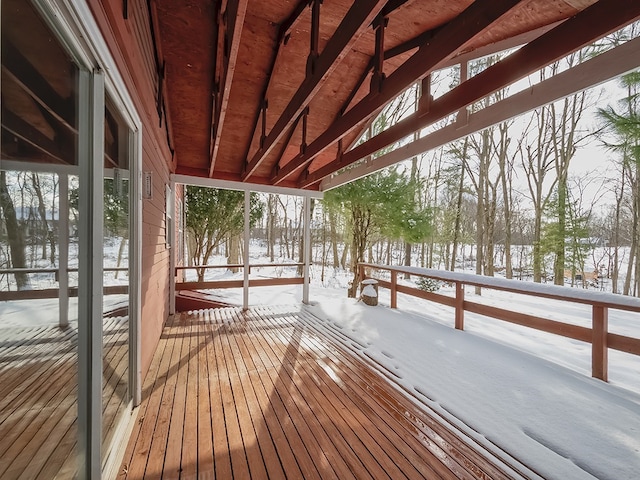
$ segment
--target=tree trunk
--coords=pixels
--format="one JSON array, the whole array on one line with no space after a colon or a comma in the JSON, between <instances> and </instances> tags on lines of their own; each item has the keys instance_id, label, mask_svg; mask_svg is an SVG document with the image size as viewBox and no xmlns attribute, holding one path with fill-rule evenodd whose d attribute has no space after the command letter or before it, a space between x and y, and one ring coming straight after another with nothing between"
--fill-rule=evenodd
<instances>
[{"instance_id":1,"label":"tree trunk","mask_svg":"<svg viewBox=\"0 0 640 480\"><path fill-rule=\"evenodd\" d=\"M49 227L46 215L46 209L41 187L40 182L40 178L37 173L32 173L31 176L32 185L35 192L38 203L37 206L37 211L40 218L41 227L40 232L41 230L42 250L41 260L46 260L47 256L47 244L49 237Z\"/></svg>"},{"instance_id":2,"label":"tree trunk","mask_svg":"<svg viewBox=\"0 0 640 480\"><path fill-rule=\"evenodd\" d=\"M14 206L7 187L6 178L6 172L0 170L0 206L2 209L6 225L10 254L12 268L26 268L26 263L23 232L18 222ZM14 275L18 291L28 289L29 283L27 273L15 273Z\"/></svg>"},{"instance_id":3,"label":"tree trunk","mask_svg":"<svg viewBox=\"0 0 640 480\"><path fill-rule=\"evenodd\" d=\"M232 235L229 239L229 249L228 264L232 265L240 263L240 235ZM236 266L229 269L233 273L237 273L239 270Z\"/></svg>"},{"instance_id":4,"label":"tree trunk","mask_svg":"<svg viewBox=\"0 0 640 480\"><path fill-rule=\"evenodd\" d=\"M328 214L330 233L330 238L332 249L332 259L334 268L338 268L340 265L340 261L338 247L338 243L336 223L336 216L334 212L329 212Z\"/></svg>"}]
</instances>

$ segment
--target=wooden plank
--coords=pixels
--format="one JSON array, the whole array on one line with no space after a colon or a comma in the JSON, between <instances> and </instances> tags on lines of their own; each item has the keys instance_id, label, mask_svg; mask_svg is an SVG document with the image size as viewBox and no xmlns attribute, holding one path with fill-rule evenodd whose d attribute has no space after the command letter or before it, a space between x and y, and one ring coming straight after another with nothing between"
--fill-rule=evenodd
<instances>
[{"instance_id":1,"label":"wooden plank","mask_svg":"<svg viewBox=\"0 0 640 480\"><path fill-rule=\"evenodd\" d=\"M613 349L640 356L640 339L636 338L628 337L611 333L607 333L607 343L608 347Z\"/></svg>"},{"instance_id":2,"label":"wooden plank","mask_svg":"<svg viewBox=\"0 0 640 480\"><path fill-rule=\"evenodd\" d=\"M256 348L262 349L270 364L265 364L267 374L263 377L282 404L284 418L290 418L295 427L297 433L302 440L317 469L323 478L338 478L342 479L355 478L353 471L342 456L349 447L338 438L332 438L325 430L326 419L322 421L312 413L300 391L301 387L294 382L290 369L283 362L283 355L278 349L274 348L274 341L258 344L261 333L251 337ZM260 356L261 360L264 362L264 356ZM290 445L295 445L290 439ZM338 446L333 442L338 440Z\"/></svg>"},{"instance_id":3,"label":"wooden plank","mask_svg":"<svg viewBox=\"0 0 640 480\"><path fill-rule=\"evenodd\" d=\"M236 339L238 348L243 350L243 356L249 360L248 369L248 375L254 388L255 394L272 438L287 478L303 478L307 479L338 478L332 470L329 476L327 471L321 476L306 448L297 448L296 453L293 452L292 446L300 447L306 445L293 425L292 420L268 376L264 374L266 368L264 363L263 346L257 351L252 340L260 341L260 337L256 335L244 335ZM236 310L235 315L239 314Z\"/></svg>"},{"instance_id":4,"label":"wooden plank","mask_svg":"<svg viewBox=\"0 0 640 480\"><path fill-rule=\"evenodd\" d=\"M156 428L145 475L151 478L162 476L169 478L179 478L180 472L180 466L183 444L183 435L186 395L187 370L186 365L188 361L190 344L189 326L185 326L185 322L181 316L176 318L171 332L180 338L181 347L178 354L178 358L173 357L169 370L167 382L173 387L175 380L175 392L172 396L170 389L168 399L170 407L170 419L168 419L168 433L161 432L165 435L159 436Z\"/></svg>"},{"instance_id":5,"label":"wooden plank","mask_svg":"<svg viewBox=\"0 0 640 480\"><path fill-rule=\"evenodd\" d=\"M187 364L185 365L187 378L185 406L184 425L182 440L183 446L178 479L184 475L184 478L198 478L198 385L201 381L198 369L198 352L200 348L198 331L199 327L199 319L189 319L187 330L190 340L190 346L188 351Z\"/></svg>"},{"instance_id":6,"label":"wooden plank","mask_svg":"<svg viewBox=\"0 0 640 480\"><path fill-rule=\"evenodd\" d=\"M227 447L231 458L232 472L233 478L251 478L249 460L245 454L243 440L240 423L241 414L237 412L230 379L226 363L225 355L221 339L222 336L227 333L224 320L220 318L218 310L213 310L213 317L216 323L220 323L220 328L217 335L213 338L215 349L215 354L219 384L221 405L224 416L224 422L226 429Z\"/></svg>"},{"instance_id":7,"label":"wooden plank","mask_svg":"<svg viewBox=\"0 0 640 480\"><path fill-rule=\"evenodd\" d=\"M166 436L163 436L163 425L165 432L168 428L168 420L165 416L172 414L169 406L173 400L175 377L172 373L173 361L179 359L179 353L181 349L181 339L171 338L170 333L174 318L170 318L162 336L145 380L142 396L143 400L138 415L138 427L134 431L126 451L120 478L144 478L148 461L151 460L151 467L156 469L159 461L161 467L164 462L164 454L157 456L153 448L155 443L164 441L164 445L159 448L166 449Z\"/></svg>"},{"instance_id":8,"label":"wooden plank","mask_svg":"<svg viewBox=\"0 0 640 480\"><path fill-rule=\"evenodd\" d=\"M408 399L395 389L390 389L382 377L369 368L358 369L364 385L371 388L375 397L381 399L392 410L396 410L399 415L406 418L413 417L413 425L424 434L423 440L427 442L427 447L444 463L448 465L455 473L455 465L451 464L451 460L467 469L471 469L475 472L485 471L490 478L501 478L505 476L504 472L488 462L487 458L467 446L451 431L445 427L426 412L418 408L408 407ZM319 331L317 324L317 318L307 312L301 312L301 317L309 328L315 331ZM345 349L334 344L333 349L340 351ZM411 415L407 415L407 408L411 410Z\"/></svg>"},{"instance_id":9,"label":"wooden plank","mask_svg":"<svg viewBox=\"0 0 640 480\"><path fill-rule=\"evenodd\" d=\"M460 448L462 444L461 440L442 426L437 424L428 416L418 409L411 416L407 414L408 400L394 389L390 390L385 379L373 371L351 355L340 355L339 362L351 365L350 374L353 384L360 387L363 391L363 400L379 403L387 410L392 413L392 417L400 423L400 419L404 422L414 416L413 426L425 434L419 443L433 453L434 457L445 465L461 479L465 476L464 470L471 470L475 475L480 470L485 471L489 478L495 479L505 477L504 473L492 465L484 458L469 448L464 449ZM329 348L325 339L322 343L328 359L335 359L344 349L332 343ZM317 331L317 319L306 312L301 312L300 318L312 331ZM318 339L313 337L308 338L318 343ZM424 451L420 457L425 458ZM412 434L409 439L415 438ZM402 426L406 432L406 426Z\"/></svg>"},{"instance_id":10,"label":"wooden plank","mask_svg":"<svg viewBox=\"0 0 640 480\"><path fill-rule=\"evenodd\" d=\"M233 418L237 418L239 426L239 436L234 438L230 436L229 441L229 448L234 450L233 444L236 444L241 451L244 451L248 464L251 477L260 478L268 478L265 461L260 451L260 439L255 428L250 414L249 407L240 379L240 374L234 360L234 352L230 349L229 342L229 337L233 335L234 329L231 328L227 330L226 334L219 337L221 350L225 363L225 368L229 384L229 393L233 396L228 399L233 402L233 407L228 410L235 409L236 415L232 415ZM227 410L225 404L225 417Z\"/></svg>"},{"instance_id":11,"label":"wooden plank","mask_svg":"<svg viewBox=\"0 0 640 480\"><path fill-rule=\"evenodd\" d=\"M503 309L496 307L465 301L464 304L466 311L483 315L546 332L590 343L592 335L591 329L526 314Z\"/></svg>"},{"instance_id":12,"label":"wooden plank","mask_svg":"<svg viewBox=\"0 0 640 480\"><path fill-rule=\"evenodd\" d=\"M350 424L357 428L361 434L366 436L365 429L354 420L349 413L342 410L346 407L337 408L321 387L304 368L305 360L303 352L299 351L300 329L290 329L288 342L284 344L276 338L272 345L281 351L285 360L284 365L290 368L289 374L292 381L297 386L309 413L320 419L321 424L351 470L359 477L363 476L377 478L386 476L384 470L362 440L352 429L344 427ZM262 317L258 317L258 324L262 324L264 334L271 336L269 325L264 325Z\"/></svg>"},{"instance_id":13,"label":"wooden plank","mask_svg":"<svg viewBox=\"0 0 640 480\"><path fill-rule=\"evenodd\" d=\"M210 399L209 378L208 359L207 361L208 349L207 327L203 313L198 321L197 336L198 347L197 352L198 374L197 397L197 445L195 449L196 453L197 472L200 478L215 478L212 419L212 415Z\"/></svg>"},{"instance_id":14,"label":"wooden plank","mask_svg":"<svg viewBox=\"0 0 640 480\"><path fill-rule=\"evenodd\" d=\"M205 338L206 344L207 367L209 374L208 379L210 395L211 425L213 436L213 449L215 473L216 477L221 478L232 478L231 459L228 443L223 404L220 385L220 372L217 360L217 355L214 343L215 337L221 332L222 328L220 325L215 325L215 319L211 310L206 312Z\"/></svg>"},{"instance_id":15,"label":"wooden plank","mask_svg":"<svg viewBox=\"0 0 640 480\"><path fill-rule=\"evenodd\" d=\"M128 478L169 478L175 474L175 461L162 463L171 450L183 452L176 455L183 477L212 477L214 469L217 478L460 478L506 478L503 472L392 388L385 379L312 326L317 320L307 312L291 312L285 309L253 308L245 312L238 308L224 308L184 315L181 324L167 325L163 332L165 374L174 379L171 396L160 389L150 392L148 404L155 403L154 413L147 409L142 428L149 422L155 426L144 434L159 438L157 453L148 449L147 469L130 467ZM180 425L180 438L156 429L156 416ZM137 449L151 441L144 439L141 428L132 440ZM191 448L196 454L187 456L186 448ZM162 381L159 373L154 383ZM139 477L134 470L144 472Z\"/></svg>"},{"instance_id":16,"label":"wooden plank","mask_svg":"<svg viewBox=\"0 0 640 480\"><path fill-rule=\"evenodd\" d=\"M298 468L295 459L292 464L290 458L287 464L280 456L276 443L281 430L273 421L273 413L269 403L261 403L258 399L261 382L258 378L252 378L251 372L255 374L255 366L252 353L245 346L242 340L250 333L247 331L242 334L227 336L230 348L233 354L242 384L249 411L257 434L258 441L268 474L272 478L284 478L283 465L287 465L291 470L290 475L296 478L301 478L302 474ZM232 318L237 322L247 323L247 319L241 313L236 310Z\"/></svg>"},{"instance_id":17,"label":"wooden plank","mask_svg":"<svg viewBox=\"0 0 640 480\"><path fill-rule=\"evenodd\" d=\"M358 436L384 472L392 478L412 477L425 475L429 478L437 478L437 473L429 467L423 474L398 450L397 445L401 440L397 433L382 422L374 422L375 413L372 409L364 408L366 404L360 399L344 380L344 372L341 367L334 369L329 367L320 353L326 349L321 345L315 345L311 346L308 342L310 334L305 328L304 335L300 336L301 347L307 347L309 353L314 352L309 362L300 362L310 379L315 379L319 391L327 393L326 400L337 407L337 411L342 413L347 430L352 429L354 434ZM299 324L298 319L294 316L288 316L289 321ZM368 462L366 467L375 472L371 467L372 463Z\"/></svg>"}]
</instances>

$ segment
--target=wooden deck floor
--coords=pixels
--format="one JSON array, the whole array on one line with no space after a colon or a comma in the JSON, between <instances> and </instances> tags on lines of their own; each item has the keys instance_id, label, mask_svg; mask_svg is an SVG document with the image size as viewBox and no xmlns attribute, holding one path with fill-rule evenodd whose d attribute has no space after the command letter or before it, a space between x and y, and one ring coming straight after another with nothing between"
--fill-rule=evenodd
<instances>
[{"instance_id":1,"label":"wooden deck floor","mask_svg":"<svg viewBox=\"0 0 640 480\"><path fill-rule=\"evenodd\" d=\"M433 418L410 402L381 375L328 339L313 327L315 318L306 311L298 312L262 307L243 313L240 309L228 308L176 315L165 328L145 382L138 421L128 446L119 478L124 479L232 479L270 479L427 478L511 478L495 462L489 461Z\"/></svg>"},{"instance_id":2,"label":"wooden deck floor","mask_svg":"<svg viewBox=\"0 0 640 480\"><path fill-rule=\"evenodd\" d=\"M18 479L69 479L75 476L78 463L76 456L77 432L77 328L46 327L42 328L0 328L0 476L3 480ZM110 442L115 429L116 418L125 406L127 395L128 322L125 317L105 319L104 329L103 394L103 418L104 446Z\"/></svg>"}]
</instances>

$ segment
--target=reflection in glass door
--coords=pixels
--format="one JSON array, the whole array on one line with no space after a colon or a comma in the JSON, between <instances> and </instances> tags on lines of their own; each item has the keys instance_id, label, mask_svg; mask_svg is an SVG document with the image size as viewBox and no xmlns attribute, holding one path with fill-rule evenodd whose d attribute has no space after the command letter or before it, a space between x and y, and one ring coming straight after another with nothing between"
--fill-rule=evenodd
<instances>
[{"instance_id":1,"label":"reflection in glass door","mask_svg":"<svg viewBox=\"0 0 640 480\"><path fill-rule=\"evenodd\" d=\"M2 0L2 58L1 93L2 97L0 177L0 478L74 478L78 469L77 449L78 431L78 331L77 298L77 240L78 211L73 206L73 196L79 185L78 168L78 109L79 105L78 68L60 43L29 2L22 0Z\"/></svg>"},{"instance_id":2,"label":"reflection in glass door","mask_svg":"<svg viewBox=\"0 0 640 480\"><path fill-rule=\"evenodd\" d=\"M103 275L104 288L103 303L103 382L102 397L103 407L102 442L103 460L105 460L119 426L130 410L131 389L129 384L130 298L129 241L131 228L130 215L130 175L131 133L114 104L107 98L105 111L104 132L104 248Z\"/></svg>"}]
</instances>

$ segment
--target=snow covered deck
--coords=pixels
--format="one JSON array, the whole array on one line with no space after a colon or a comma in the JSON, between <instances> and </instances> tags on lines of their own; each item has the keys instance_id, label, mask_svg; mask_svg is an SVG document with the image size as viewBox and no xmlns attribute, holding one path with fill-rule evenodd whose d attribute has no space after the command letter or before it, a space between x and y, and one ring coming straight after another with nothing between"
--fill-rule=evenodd
<instances>
[{"instance_id":1,"label":"snow covered deck","mask_svg":"<svg viewBox=\"0 0 640 480\"><path fill-rule=\"evenodd\" d=\"M77 328L71 326L64 328L51 326L24 328L1 328L0 334L0 479L34 479L72 478L77 469L78 460L74 453L77 441ZM104 356L103 369L105 384L103 391L103 413L106 445L113 434L116 415L121 411L126 394L126 376L128 341L128 326L126 317L105 318L104 331Z\"/></svg>"},{"instance_id":2,"label":"snow covered deck","mask_svg":"<svg viewBox=\"0 0 640 480\"><path fill-rule=\"evenodd\" d=\"M215 309L194 313L176 315L166 325L143 388L143 402L126 452L119 478L369 478L519 478L517 461L508 466L460 433L436 413L413 403L363 359L358 359L316 327L321 321L304 308L253 307L244 314L240 308Z\"/></svg>"}]
</instances>

